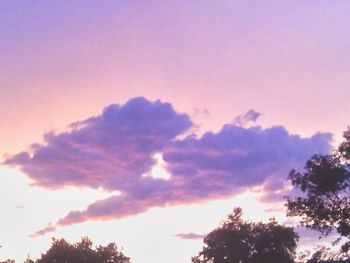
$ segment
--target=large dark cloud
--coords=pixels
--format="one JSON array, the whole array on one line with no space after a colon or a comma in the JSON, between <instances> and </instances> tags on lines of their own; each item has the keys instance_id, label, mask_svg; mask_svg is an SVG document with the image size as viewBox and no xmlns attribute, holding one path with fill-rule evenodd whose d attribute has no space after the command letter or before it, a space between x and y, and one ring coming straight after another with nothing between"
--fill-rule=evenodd
<instances>
[{"instance_id":1,"label":"large dark cloud","mask_svg":"<svg viewBox=\"0 0 350 263\"><path fill-rule=\"evenodd\" d=\"M58 134L52 133L45 134L45 145L36 144L32 146L33 155L28 152L23 152L7 159L5 163L18 165L37 185L48 188L57 188L67 186L85 186L95 188L102 187L107 190L124 189L132 188L141 175L147 172L154 163L153 155L162 150L164 146L178 135L192 126L190 119L185 115L176 113L169 104L158 101L152 103L143 98L136 98L129 101L124 105L111 105L105 108L102 114L71 125L70 131Z\"/></svg>"},{"instance_id":2,"label":"large dark cloud","mask_svg":"<svg viewBox=\"0 0 350 263\"><path fill-rule=\"evenodd\" d=\"M192 135L182 139L175 139L193 125L188 116L174 111L171 105L159 101L151 102L143 98L135 98L123 105L112 105L106 108L101 115L71 125L69 131L57 134L52 133L45 135L45 145L33 145L31 152L23 152L4 161L10 165L17 165L39 186L47 188L59 188L67 186L82 186L94 188L100 187L109 191L119 191L121 195L115 195L91 204L83 211L72 211L55 224L33 234L41 235L54 230L56 226L70 225L88 220L99 220L116 219L141 213L153 207L161 207L180 204L206 201L212 199L228 197L252 187L262 185L267 195L282 189L289 169L301 166L312 154L328 152L330 147L331 134L316 134L308 139L289 134L284 127L277 126L266 129L259 127L245 128L234 124L226 125L218 133L208 132L199 138ZM153 157L155 153L162 153L167 169L171 175L169 180L159 179L143 175L149 172L155 161ZM250 114L255 121L259 113L252 110Z\"/></svg>"},{"instance_id":3,"label":"large dark cloud","mask_svg":"<svg viewBox=\"0 0 350 263\"><path fill-rule=\"evenodd\" d=\"M234 189L244 188L265 183L266 190L275 190L282 187L289 169L300 167L313 153L323 153L329 151L329 145L330 135L318 133L310 138L302 138L296 135L291 135L281 126L264 129L258 126L250 128L245 128L233 125L226 125L217 133L208 132L200 138L188 137L181 141L176 141L165 150L164 158L172 175L172 181L185 182L184 186L189 190L196 191L199 196L204 190L206 195L215 195L219 193L223 195L232 193Z\"/></svg>"}]
</instances>

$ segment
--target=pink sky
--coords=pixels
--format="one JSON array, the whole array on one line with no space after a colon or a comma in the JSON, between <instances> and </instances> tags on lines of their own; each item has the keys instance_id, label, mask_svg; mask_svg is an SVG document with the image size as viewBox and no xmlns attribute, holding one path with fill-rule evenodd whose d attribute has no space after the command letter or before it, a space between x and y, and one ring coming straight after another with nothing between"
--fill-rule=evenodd
<instances>
[{"instance_id":1,"label":"pink sky","mask_svg":"<svg viewBox=\"0 0 350 263\"><path fill-rule=\"evenodd\" d=\"M201 240L180 239L177 235L208 233L235 205L242 205L248 217L261 220L273 215L284 221L283 213L265 213L282 188L289 169L300 165L315 151L326 152L331 142L327 134L314 135L318 132L329 132L337 142L349 123L350 107L348 100L350 93L350 3L346 1L207 1L73 1L51 3L44 1L5 1L0 2L0 121L4 124L0 132L0 151L3 160L16 166L0 165L0 180L3 194L0 198L6 218L0 219L1 245L0 258L11 257L20 261L29 253L37 256L49 246L51 235L62 236L74 241L85 235L90 235L96 244L115 240L135 262L161 262L163 255L149 255L149 249L164 244L164 255L175 246L181 251L171 262L187 262L202 246ZM78 145L86 154L97 153L105 156L112 152L115 159L96 163L82 155L77 156L97 169L92 175L84 172L87 168L82 166L73 167L80 177L73 177L71 171L64 174L64 168L72 168L73 159L57 161L57 152L45 160L32 158L39 148L29 149L33 143L44 143L40 149L46 152L59 149L65 157L68 153L62 146L62 137L68 145ZM222 181L220 176L211 174L214 167L229 176L241 178L247 169L242 158L228 156L232 151L243 152L251 158L255 177L248 182L242 180ZM101 141L110 135L102 130L105 126L127 142L109 151ZM197 169L202 188L195 194L189 195L193 182L178 175L178 171L193 171ZM239 129L231 124L236 116L243 115L251 109L261 114L257 120L249 122ZM105 107L111 107L119 117L102 123ZM59 222L55 231L39 237L28 238L35 232L48 226L52 229ZM85 121L81 133L67 129L68 124ZM257 148L274 156L270 161L254 155ZM218 178L217 189L208 188L205 195L201 192L214 178ZM27 160L15 158L18 153L30 150ZM153 147L145 149L141 138L147 138ZM111 128L122 124L127 128L127 133ZM122 159L125 155L136 163L126 165ZM224 158L238 163L234 166L225 166ZM124 105L136 100L128 114ZM52 131L56 132L45 142L43 135ZM124 204L130 204L131 211L121 211ZM198 225L198 215L205 215L206 219ZM257 199L265 201L252 209L251 202L258 204ZM191 134L198 136L193 141L184 137ZM138 195L142 193L146 197L142 204ZM126 193L127 199L120 199L119 193ZM147 110L153 114L136 115ZM170 176L169 180L162 179L163 174ZM269 166L278 159L278 166ZM76 138L88 139L88 144ZM162 119L163 111L170 113ZM134 187L127 184L132 178ZM236 140L236 145L225 147ZM212 166L205 167L209 159ZM133 172L126 175L125 168ZM124 183L116 180L119 175ZM89 121L92 116L98 121ZM128 122L135 119L137 124Z\"/></svg>"}]
</instances>

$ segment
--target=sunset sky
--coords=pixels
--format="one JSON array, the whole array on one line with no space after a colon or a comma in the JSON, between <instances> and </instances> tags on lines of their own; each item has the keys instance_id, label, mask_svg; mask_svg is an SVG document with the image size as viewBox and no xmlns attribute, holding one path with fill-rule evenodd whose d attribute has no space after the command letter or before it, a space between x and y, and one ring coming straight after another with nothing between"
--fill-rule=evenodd
<instances>
[{"instance_id":1,"label":"sunset sky","mask_svg":"<svg viewBox=\"0 0 350 263\"><path fill-rule=\"evenodd\" d=\"M328 153L341 141L342 133L350 123L350 1L241 0L161 1L106 0L102 1L79 0L69 1L1 0L0 6L0 162L1 211L0 226L0 259L12 258L21 262L29 255L36 258L50 246L52 237L63 237L72 242L78 241L82 236L90 236L96 245L115 242L134 263L171 263L188 262L202 247L203 236L215 228L236 205L242 207L245 219L265 221L274 215L280 223L292 225L296 222L285 215L283 195L293 194L285 179L292 168L301 169L308 158L315 153ZM301 231L306 235L301 240L302 246L313 246L314 234Z\"/></svg>"}]
</instances>

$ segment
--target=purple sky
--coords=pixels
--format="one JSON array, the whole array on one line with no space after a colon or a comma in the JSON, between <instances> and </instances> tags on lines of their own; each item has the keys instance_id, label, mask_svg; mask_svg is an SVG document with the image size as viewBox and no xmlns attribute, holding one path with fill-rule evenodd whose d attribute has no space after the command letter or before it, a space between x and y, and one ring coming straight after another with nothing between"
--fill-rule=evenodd
<instances>
[{"instance_id":1,"label":"purple sky","mask_svg":"<svg viewBox=\"0 0 350 263\"><path fill-rule=\"evenodd\" d=\"M0 199L9 218L0 220L0 234L5 232L1 257L12 257L19 260L30 251L36 256L48 246L52 235L64 236L74 241L87 233L97 242L116 241L124 246L136 263L146 260L162 263L162 255L155 259L136 241L136 237L152 230L157 231L152 245L165 244L163 252L170 251L172 246L191 247L178 255L173 262L187 261L202 247L200 237L211 230L235 205L242 205L249 215L258 220L281 210L281 197L288 190L285 180L290 168L301 168L311 154L329 152L349 124L350 108L350 32L350 1L208 1L22 1L3 0L0 4L0 120L4 127L0 131L0 153L4 164L0 165L0 181L4 195ZM196 224L196 215L202 213L207 208L218 213L207 213L202 224ZM107 226L119 232L114 235L98 236ZM11 236L13 232L24 242L16 247ZM176 213L177 223L170 220L168 215ZM20 228L24 214L28 227ZM272 212L254 215L259 209Z\"/></svg>"}]
</instances>

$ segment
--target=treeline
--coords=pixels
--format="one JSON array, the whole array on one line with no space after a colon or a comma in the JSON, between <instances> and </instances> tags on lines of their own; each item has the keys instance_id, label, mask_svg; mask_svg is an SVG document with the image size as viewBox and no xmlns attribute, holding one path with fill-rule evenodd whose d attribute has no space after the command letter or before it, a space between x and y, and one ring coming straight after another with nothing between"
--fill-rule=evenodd
<instances>
[{"instance_id":1,"label":"treeline","mask_svg":"<svg viewBox=\"0 0 350 263\"><path fill-rule=\"evenodd\" d=\"M338 233L338 239L331 245L342 243L340 250L336 251L325 247L319 249L312 253L307 251L297 255L297 245L299 237L292 227L278 224L276 220L272 219L267 223L246 221L242 219L242 210L237 207L219 227L210 232L204 239L203 249L197 255L192 258L192 263L283 263L306 262L310 263L323 262L350 262L350 127L344 134L344 140L332 154L326 155L314 155L306 162L304 170L300 172L293 170L288 174L288 179L291 183L301 194L295 197L286 197L287 216L297 216L302 226L319 231L321 235L326 236L332 233ZM114 243L104 246L93 247L90 238L82 238L80 242L72 244L63 239L54 239L50 249L37 260L27 259L24 263L131 263L130 258L119 251ZM11 259L0 263L15 263Z\"/></svg>"},{"instance_id":2,"label":"treeline","mask_svg":"<svg viewBox=\"0 0 350 263\"><path fill-rule=\"evenodd\" d=\"M40 258L34 261L34 260L28 257L24 263L91 263L130 263L130 258L126 256L120 251L118 249L115 243L111 243L106 246L97 246L94 248L91 240L87 237L83 237L80 241L74 244L70 243L64 239L53 239L52 244L48 251L42 254ZM0 263L15 263L15 261L9 259Z\"/></svg>"}]
</instances>

